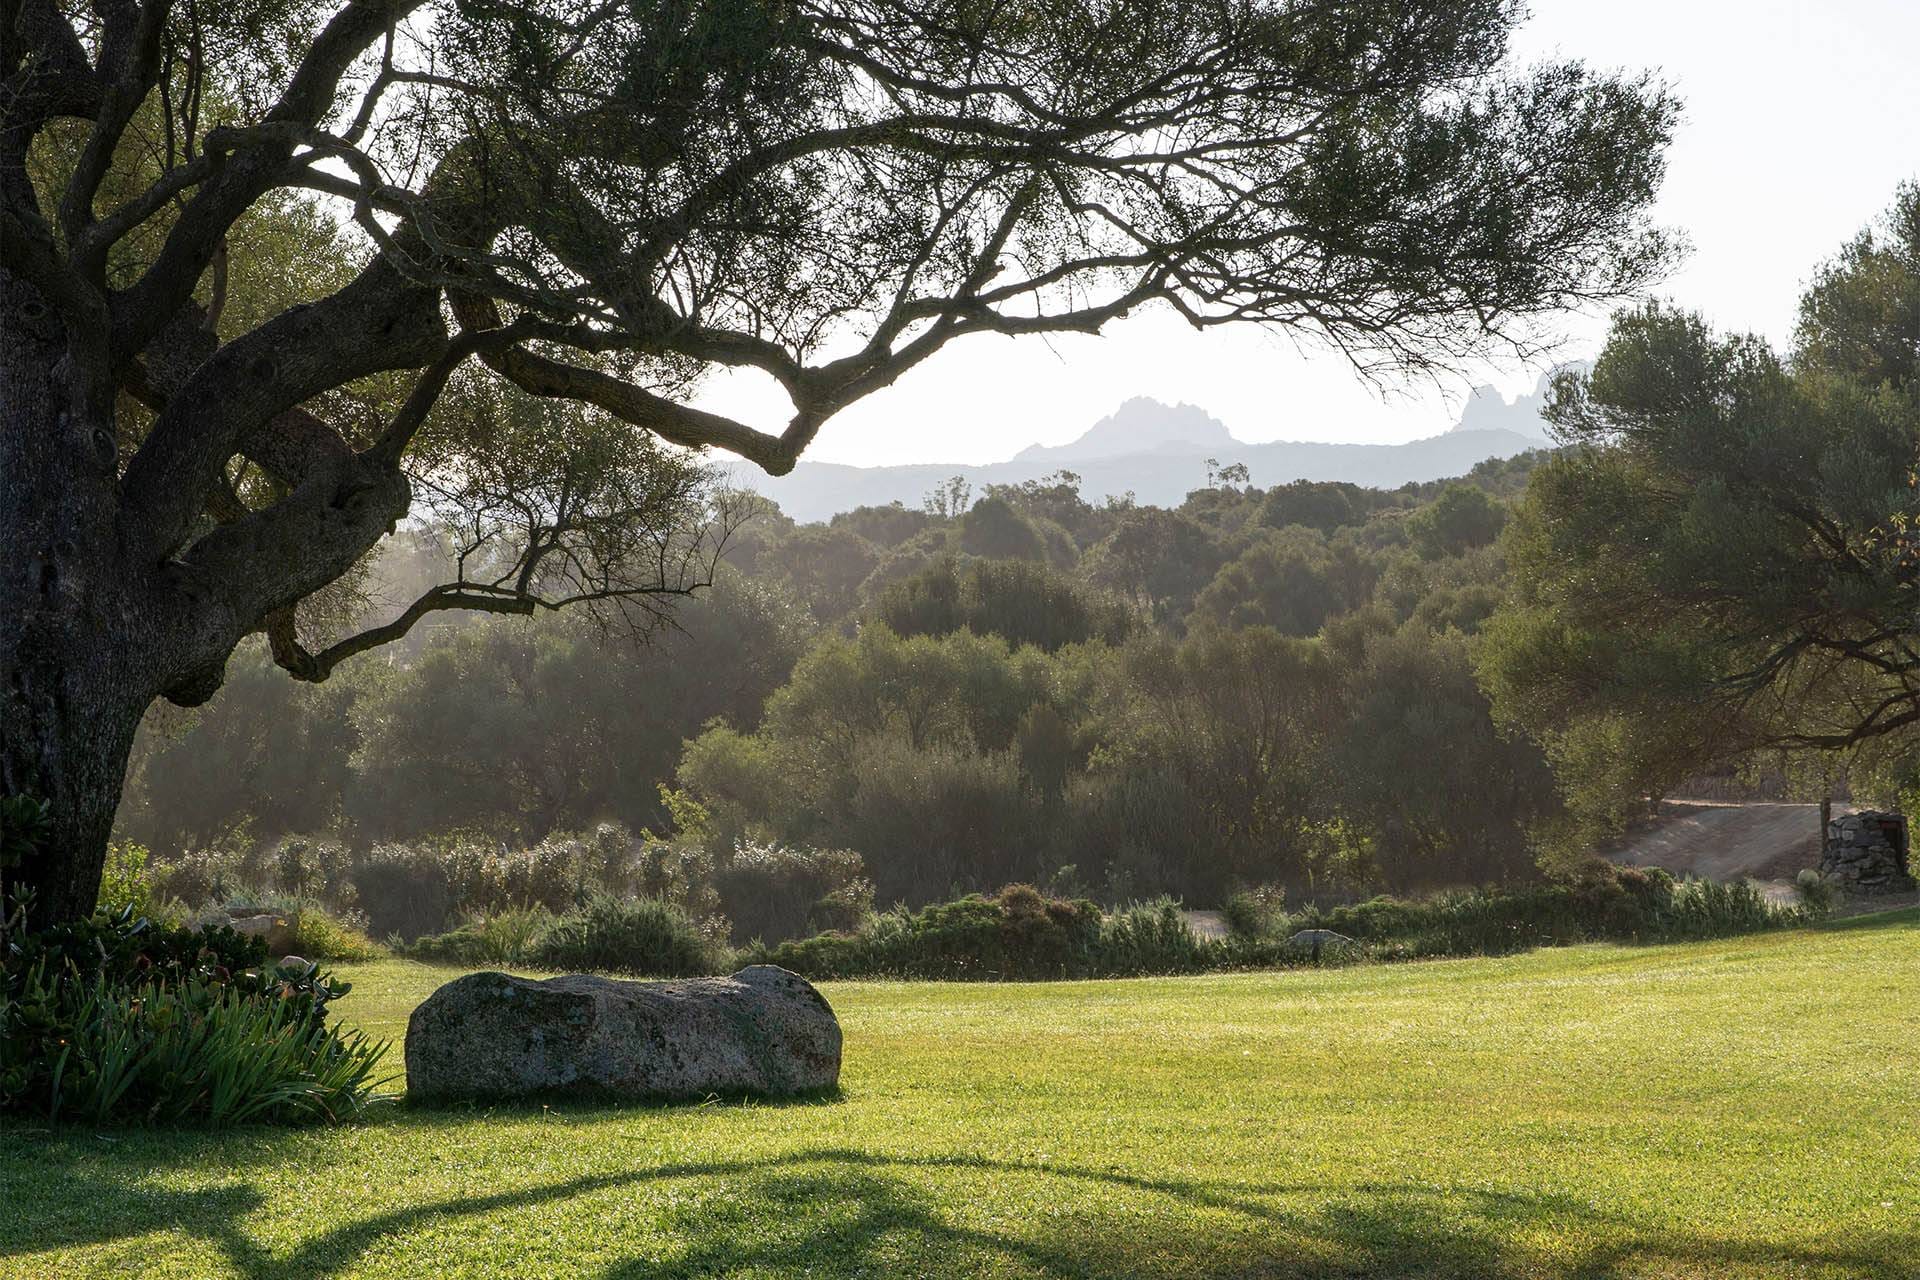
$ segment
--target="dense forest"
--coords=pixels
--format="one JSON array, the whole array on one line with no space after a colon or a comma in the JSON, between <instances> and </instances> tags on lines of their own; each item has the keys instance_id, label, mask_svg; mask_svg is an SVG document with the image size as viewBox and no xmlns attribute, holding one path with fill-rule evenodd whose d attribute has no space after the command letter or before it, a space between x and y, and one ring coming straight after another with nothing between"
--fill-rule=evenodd
<instances>
[{"instance_id":1,"label":"dense forest","mask_svg":"<svg viewBox=\"0 0 1920 1280\"><path fill-rule=\"evenodd\" d=\"M355 863L467 846L524 848L610 822L725 864L740 850L776 847L853 851L881 901L917 903L1024 879L1115 901L1167 892L1210 903L1243 886L1275 886L1320 896L1508 880L1534 874L1536 831L1558 811L1554 781L1538 748L1495 727L1473 671L1475 638L1503 595L1499 538L1508 505L1542 455L1485 464L1459 481L1390 491L1301 482L1260 491L1232 466L1206 476L1178 509L1083 501L1073 475L977 494L951 483L922 505L855 509L826 524L796 525L763 499L734 514L711 584L641 631L582 614L447 620L314 686L285 680L261 643L236 657L222 693L198 711L157 714L143 728L118 832L151 848L183 889L235 888L282 844L324 842ZM439 569L455 535L423 524L371 569L353 607L371 616Z\"/></svg>"},{"instance_id":2,"label":"dense forest","mask_svg":"<svg viewBox=\"0 0 1920 1280\"><path fill-rule=\"evenodd\" d=\"M1905 187L1881 223L1842 248L1806 291L1794 347L1784 354L1654 304L1622 312L1593 370L1559 374L1546 412L1560 445L1393 491L1303 481L1260 490L1242 466L1209 464L1178 508L1086 501L1072 472L977 493L957 477L909 506L864 507L801 525L686 454L595 451L594 418L511 397L497 401L498 431L574 433L549 484L562 502L583 480L671 493L656 539L667 591L530 618L444 613L316 685L285 680L266 641L243 646L209 704L153 713L141 731L116 829L163 865L166 890L192 903L263 888L352 904L380 934L432 931L482 903L551 906L597 886L665 897L743 937L793 935L886 904L920 905L1016 882L1115 903L1168 895L1207 905L1251 892L1317 902L1577 875L1649 802L1713 770L1737 786L1901 797L1919 774L1909 743L1920 700L1905 624L1920 564L1913 447L1920 296L1920 188ZM450 519L421 518L297 619L303 635L370 634L424 583L484 572L490 537Z\"/></svg>"}]
</instances>

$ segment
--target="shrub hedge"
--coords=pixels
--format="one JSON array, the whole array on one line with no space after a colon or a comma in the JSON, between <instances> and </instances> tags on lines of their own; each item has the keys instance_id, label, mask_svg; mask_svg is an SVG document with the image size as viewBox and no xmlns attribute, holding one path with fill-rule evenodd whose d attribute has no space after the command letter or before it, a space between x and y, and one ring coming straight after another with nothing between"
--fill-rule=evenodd
<instances>
[{"instance_id":1,"label":"shrub hedge","mask_svg":"<svg viewBox=\"0 0 1920 1280\"><path fill-rule=\"evenodd\" d=\"M1595 873L1577 882L1444 894L1421 900L1379 897L1353 904L1285 912L1275 894L1251 895L1229 913L1233 932L1224 940L1196 937L1177 901L1161 899L1105 913L1091 900L1056 897L1022 883L913 910L903 907L867 915L857 928L829 929L808 937L730 951L700 929L676 903L601 895L558 917L538 909L504 912L402 947L403 955L463 965L506 964L670 977L726 972L746 963L774 963L814 979L1034 980L1159 975L1342 962L1504 954L1531 948L1593 941L1656 942L1712 938L1801 923L1812 916L1806 909L1773 905L1753 884L1679 881L1663 871L1622 868ZM1289 941L1302 930L1330 930L1353 944L1315 949Z\"/></svg>"},{"instance_id":2,"label":"shrub hedge","mask_svg":"<svg viewBox=\"0 0 1920 1280\"><path fill-rule=\"evenodd\" d=\"M778 964L810 977L847 978L878 976L940 980L1029 980L1189 972L1206 967L1206 947L1191 933L1177 904L1169 900L1134 906L1108 916L1091 900L1050 897L1029 885L1015 884L990 897L976 894L916 911L900 908L874 915L860 931L836 931L771 947L749 947L746 962Z\"/></svg>"},{"instance_id":3,"label":"shrub hedge","mask_svg":"<svg viewBox=\"0 0 1920 1280\"><path fill-rule=\"evenodd\" d=\"M1324 911L1313 907L1279 919L1274 931L1325 928L1372 945L1382 959L1505 954L1537 947L1594 941L1655 942L1709 939L1801 923L1811 917L1803 910L1772 905L1752 882L1721 883L1678 879L1662 869L1607 867L1574 881L1496 890L1461 891L1418 900L1381 897Z\"/></svg>"},{"instance_id":4,"label":"shrub hedge","mask_svg":"<svg viewBox=\"0 0 1920 1280\"><path fill-rule=\"evenodd\" d=\"M530 962L543 936L556 919L545 907L511 908L479 918L446 933L425 935L399 948L402 954L422 961L473 966L489 964L522 964Z\"/></svg>"},{"instance_id":5,"label":"shrub hedge","mask_svg":"<svg viewBox=\"0 0 1920 1280\"><path fill-rule=\"evenodd\" d=\"M1422 900L1381 897L1350 905L1285 913L1271 897L1240 903L1228 939L1196 937L1177 903L1167 898L1103 915L1093 903L1049 898L1027 885L1010 886L993 897L976 895L914 911L898 909L876 915L859 931L834 931L773 946L748 948L747 960L778 964L814 979L878 977L967 980L1115 977L1290 966L1308 963L1506 954L1535 947L1596 941L1661 942L1720 937L1804 923L1810 912L1772 904L1750 882L1679 881L1664 871L1622 868L1599 871L1575 883L1453 893ZM1336 932L1354 943L1319 951L1289 941L1298 931L1315 929Z\"/></svg>"}]
</instances>

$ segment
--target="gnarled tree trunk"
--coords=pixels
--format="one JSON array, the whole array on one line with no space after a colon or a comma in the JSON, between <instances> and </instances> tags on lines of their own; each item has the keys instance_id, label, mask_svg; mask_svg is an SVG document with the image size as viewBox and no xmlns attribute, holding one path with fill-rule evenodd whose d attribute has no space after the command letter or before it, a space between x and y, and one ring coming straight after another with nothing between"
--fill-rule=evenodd
<instances>
[{"instance_id":1,"label":"gnarled tree trunk","mask_svg":"<svg viewBox=\"0 0 1920 1280\"><path fill-rule=\"evenodd\" d=\"M135 731L150 702L170 689L184 702L214 690L233 629L167 581L165 567L131 563L119 514L113 389L88 358L87 343L72 341L37 290L0 271L0 795L26 795L47 802L50 825L43 849L9 874L34 892L34 917L43 923L71 918L92 910ZM187 667L200 674L182 681Z\"/></svg>"},{"instance_id":2,"label":"gnarled tree trunk","mask_svg":"<svg viewBox=\"0 0 1920 1280\"><path fill-rule=\"evenodd\" d=\"M0 715L0 772L7 792L33 795L48 802L51 823L44 849L9 874L8 889L21 884L33 893L33 918L44 923L83 916L95 905L104 855L121 793L131 744L145 704L118 685L113 665L100 660L97 645L83 645L76 651L21 659L17 649L0 657L0 677L9 681Z\"/></svg>"},{"instance_id":3,"label":"gnarled tree trunk","mask_svg":"<svg viewBox=\"0 0 1920 1280\"><path fill-rule=\"evenodd\" d=\"M12 874L34 890L40 919L64 919L91 910L134 731L155 691L145 685L149 624L121 571L116 524L116 464L111 395L69 350L65 332L39 292L0 273L0 793L33 795L48 802L52 824L46 849Z\"/></svg>"}]
</instances>

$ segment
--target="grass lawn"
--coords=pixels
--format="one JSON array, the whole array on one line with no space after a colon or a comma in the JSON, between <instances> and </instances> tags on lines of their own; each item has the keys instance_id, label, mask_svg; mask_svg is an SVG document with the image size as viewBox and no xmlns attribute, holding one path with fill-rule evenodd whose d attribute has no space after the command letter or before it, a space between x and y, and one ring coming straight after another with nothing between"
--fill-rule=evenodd
<instances>
[{"instance_id":1,"label":"grass lawn","mask_svg":"<svg viewBox=\"0 0 1920 1280\"><path fill-rule=\"evenodd\" d=\"M1920 1275L1920 911L1825 928L1704 945L1556 950L1507 959L1288 973L1037 985L840 984L825 988L847 1031L842 1099L804 1105L393 1111L378 1121L330 1130L248 1130L224 1134L0 1128L0 1277L336 1277L973 1276L1296 1276L1623 1277ZM357 968L343 1014L398 1039L409 1009L452 972L386 961Z\"/></svg>"}]
</instances>

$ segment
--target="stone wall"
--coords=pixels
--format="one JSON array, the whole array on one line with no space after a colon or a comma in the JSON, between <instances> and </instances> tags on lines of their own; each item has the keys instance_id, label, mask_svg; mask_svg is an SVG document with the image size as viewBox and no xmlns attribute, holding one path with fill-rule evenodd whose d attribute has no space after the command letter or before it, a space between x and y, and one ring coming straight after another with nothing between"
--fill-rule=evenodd
<instances>
[{"instance_id":1,"label":"stone wall","mask_svg":"<svg viewBox=\"0 0 1920 1280\"><path fill-rule=\"evenodd\" d=\"M1908 868L1906 819L1898 815L1873 811L1861 811L1833 819L1827 826L1825 843L1819 869L1821 875L1843 891L1859 894L1907 893L1916 887Z\"/></svg>"}]
</instances>

